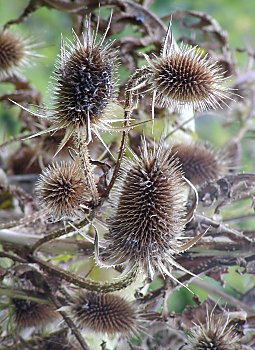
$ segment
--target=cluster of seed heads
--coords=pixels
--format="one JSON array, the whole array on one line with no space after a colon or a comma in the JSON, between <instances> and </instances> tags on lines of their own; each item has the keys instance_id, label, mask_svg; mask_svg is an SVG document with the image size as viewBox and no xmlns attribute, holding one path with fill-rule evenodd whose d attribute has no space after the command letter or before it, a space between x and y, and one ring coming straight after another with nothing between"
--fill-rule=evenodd
<instances>
[{"instance_id":1,"label":"cluster of seed heads","mask_svg":"<svg viewBox=\"0 0 255 350\"><path fill-rule=\"evenodd\" d=\"M219 177L228 171L224 159L211 149L203 145L175 144L172 149L164 148L162 142L151 151L143 140L140 156L133 155L133 160L126 159L112 194L113 213L108 220L108 231L102 241L103 252L96 251L97 261L104 265L124 265L124 272L134 268L142 268L152 280L156 272L168 276L177 281L172 272L173 267L189 272L175 261L176 255L190 247L195 241L183 243L183 234L188 215L186 206L189 180L196 185ZM52 124L50 128L37 134L64 129L65 133L57 152L61 150L72 137L75 141L75 151L78 161L55 163L44 169L36 186L36 192L40 207L46 210L47 214L56 220L73 219L82 217L91 200L98 204L99 200L96 186L93 181L87 146L92 141L92 133L101 139L99 130L116 130L111 125L113 119L107 119L106 115L111 103L115 101L115 72L117 51L113 51L112 44L105 44L105 39L110 25L110 21L101 40L97 40L98 27L92 36L90 18L85 20L85 29L82 39L74 32L74 41L62 41L61 50L53 74L51 107L45 109L43 114L33 114L48 118ZM128 84L130 101L134 92L146 87L152 94L152 111L155 103L175 109L179 111L188 106L198 110L220 107L231 99L231 93L224 85L223 73L216 63L211 62L201 50L183 46L179 48L175 45L169 28L163 47L161 56L150 58L145 55L148 64L134 74ZM98 333L133 335L139 333L138 313L133 305L115 294L98 294L90 292L82 292L68 308L70 313L80 327ZM191 332L189 350L233 350L236 339L230 326L221 319L216 322L211 314L205 326L197 324ZM26 63L27 55L31 54L28 42L20 40L8 33L0 32L0 79L16 73L20 67ZM30 326L48 319L52 315L46 305L13 298L16 322L23 326ZM82 147L79 146L80 135L84 136ZM93 184L93 191L88 185Z\"/></svg>"}]
</instances>

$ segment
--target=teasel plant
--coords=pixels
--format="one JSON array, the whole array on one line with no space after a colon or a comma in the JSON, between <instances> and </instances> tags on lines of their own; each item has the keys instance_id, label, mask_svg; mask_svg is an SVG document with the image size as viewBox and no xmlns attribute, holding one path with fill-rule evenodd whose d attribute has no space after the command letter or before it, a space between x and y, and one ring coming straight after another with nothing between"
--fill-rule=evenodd
<instances>
[{"instance_id":1,"label":"teasel plant","mask_svg":"<svg viewBox=\"0 0 255 350\"><path fill-rule=\"evenodd\" d=\"M42 105L35 90L33 78L13 83L13 91L0 95L0 104L8 113L13 101L19 108L20 134L2 141L0 147L0 227L0 350L21 349L49 350L53 349L80 350L128 350L177 349L252 350L255 344L254 319L254 229L253 220L255 177L251 164L243 166L252 150L249 143L253 136L254 102L254 86L238 68L227 38L219 24L207 14L192 12L173 13L161 19L150 10L148 4L154 1L102 1L99 9L97 1L77 2L30 0L23 13L5 24L3 33L12 33L12 24L28 26L27 15L40 24L36 10L44 6L45 11L58 10L62 20L72 24L55 35L51 30L54 44L62 43L49 86L49 99ZM187 16L187 26L197 18L200 22L190 28L190 37L174 38L175 29ZM208 122L217 124L217 136L202 128ZM43 42L50 40L41 31ZM206 308L204 304L214 305L218 299L217 306ZM73 39L63 39L69 34Z\"/></svg>"}]
</instances>

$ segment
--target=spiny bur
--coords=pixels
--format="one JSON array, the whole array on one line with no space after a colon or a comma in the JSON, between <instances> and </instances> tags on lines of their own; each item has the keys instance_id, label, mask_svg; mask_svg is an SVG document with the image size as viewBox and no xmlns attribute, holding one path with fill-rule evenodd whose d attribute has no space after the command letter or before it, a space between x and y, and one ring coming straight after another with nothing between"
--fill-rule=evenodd
<instances>
[{"instance_id":1,"label":"spiny bur","mask_svg":"<svg viewBox=\"0 0 255 350\"><path fill-rule=\"evenodd\" d=\"M145 55L148 65L142 69L131 78L133 81L131 90L136 91L145 86L147 91L152 92L152 111L154 111L154 104L157 103L163 107L168 107L181 112L184 108L191 107L195 110L201 111L218 108L226 105L226 100L232 100L231 95L232 93L229 88L225 86L225 82L224 73L219 65L211 60L202 50L197 47L191 47L183 45L179 47L174 43L172 35L169 27L160 57L155 55L151 58Z\"/></svg>"},{"instance_id":2,"label":"spiny bur","mask_svg":"<svg viewBox=\"0 0 255 350\"><path fill-rule=\"evenodd\" d=\"M70 315L76 319L78 325L86 330L92 331L96 333L102 333L110 335L119 334L126 336L139 333L138 314L133 304L128 302L120 296L113 294L105 294L90 292L86 292L82 291L73 304L69 307Z\"/></svg>"},{"instance_id":3,"label":"spiny bur","mask_svg":"<svg viewBox=\"0 0 255 350\"><path fill-rule=\"evenodd\" d=\"M184 250L182 249L186 210L185 206L187 185L177 159L171 155L171 150L163 148L162 142L155 150L148 150L145 140L143 140L140 157L134 155L134 160L127 160L117 184L112 198L113 214L108 221L109 229L105 236L106 249L102 253L102 258L105 262L109 262L113 265L124 264L128 269L135 266L144 268L150 278L157 272L175 279L171 272L173 266L187 271L175 261L175 255Z\"/></svg>"},{"instance_id":4,"label":"spiny bur","mask_svg":"<svg viewBox=\"0 0 255 350\"><path fill-rule=\"evenodd\" d=\"M0 30L0 81L20 74L23 68L31 64L31 58L38 56L33 50L39 45L34 44L32 39L28 38L23 38L19 35L13 33L9 31Z\"/></svg>"},{"instance_id":5,"label":"spiny bur","mask_svg":"<svg viewBox=\"0 0 255 350\"><path fill-rule=\"evenodd\" d=\"M110 26L110 20L107 28L101 40L97 41L97 28L94 34L91 33L91 24L89 16L85 22L85 29L82 40L73 30L74 41L62 39L60 53L57 60L53 74L50 89L50 107L45 109L38 108L38 112L34 113L29 110L28 111L36 116L48 118L52 125L47 129L30 137L37 136L50 131L57 131L61 129L65 129L65 134L58 148L57 153L63 148L71 137L81 128L85 131L85 140L87 144L92 140L92 132L104 143L100 135L99 130L116 130L110 125L116 120L112 119L107 119L106 115L116 98L115 88L116 84L117 51L112 48L112 43L106 44L104 42Z\"/></svg>"},{"instance_id":6,"label":"spiny bur","mask_svg":"<svg viewBox=\"0 0 255 350\"><path fill-rule=\"evenodd\" d=\"M87 205L91 198L86 186L84 178L78 164L74 162L64 162L55 163L44 169L36 185L35 192L36 192L40 208L44 209L49 216L55 220L59 220L67 218L72 219L79 217L87 207Z\"/></svg>"},{"instance_id":7,"label":"spiny bur","mask_svg":"<svg viewBox=\"0 0 255 350\"><path fill-rule=\"evenodd\" d=\"M235 325L229 323L229 319L224 314L217 316L212 312L207 315L206 322L205 324L195 324L191 331L185 350L240 350L240 339L239 335L235 332Z\"/></svg>"},{"instance_id":8,"label":"spiny bur","mask_svg":"<svg viewBox=\"0 0 255 350\"><path fill-rule=\"evenodd\" d=\"M183 143L175 143L172 147L171 154L175 155L179 160L183 171L186 178L190 180L195 186L199 186L207 182L219 179L221 177L226 176L229 170L227 155L220 151L214 148L208 143Z\"/></svg>"},{"instance_id":9,"label":"spiny bur","mask_svg":"<svg viewBox=\"0 0 255 350\"><path fill-rule=\"evenodd\" d=\"M57 318L57 314L52 305L44 303L37 302L29 300L13 298L11 300L12 307L14 314L14 321L17 326L17 328L22 329L30 327L40 327L44 326L53 321Z\"/></svg>"}]
</instances>

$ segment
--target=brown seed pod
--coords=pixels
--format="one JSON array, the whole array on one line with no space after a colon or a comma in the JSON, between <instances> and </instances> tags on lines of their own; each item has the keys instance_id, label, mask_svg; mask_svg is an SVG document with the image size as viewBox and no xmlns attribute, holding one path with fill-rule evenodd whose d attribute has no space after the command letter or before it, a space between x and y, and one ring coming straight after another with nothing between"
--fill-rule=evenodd
<instances>
[{"instance_id":1,"label":"brown seed pod","mask_svg":"<svg viewBox=\"0 0 255 350\"><path fill-rule=\"evenodd\" d=\"M202 110L214 109L226 104L225 100L232 100L230 90L225 85L224 73L217 63L212 61L206 56L200 48L181 45L179 48L174 42L170 28L168 29L160 58L155 55L151 58L145 55L148 65L131 79L136 79L137 83L133 82L131 90L136 91L145 86L147 91L152 91L153 95L153 104L152 109L154 112L154 103L156 102L161 106L169 107L179 111L184 108L191 107L195 110L204 111Z\"/></svg>"},{"instance_id":2,"label":"brown seed pod","mask_svg":"<svg viewBox=\"0 0 255 350\"><path fill-rule=\"evenodd\" d=\"M120 334L125 336L139 333L138 314L133 304L128 302L120 296L113 294L103 294L91 292L81 292L75 303L69 307L70 314L75 318L80 327L98 333L105 333L109 335L116 334Z\"/></svg>"},{"instance_id":3,"label":"brown seed pod","mask_svg":"<svg viewBox=\"0 0 255 350\"><path fill-rule=\"evenodd\" d=\"M91 131L104 143L100 135L98 130L117 130L110 125L115 121L112 119L107 119L106 114L112 103L116 98L115 88L116 80L115 76L117 59L117 52L111 48L112 44L104 44L105 38L110 27L110 20L107 28L101 40L97 42L97 30L92 36L91 31L90 17L85 20L85 30L82 41L73 30L74 41L61 41L61 51L56 64L52 79L50 91L50 96L51 106L37 113L29 112L40 117L48 118L52 124L51 127L32 136L33 137L47 132L65 129L65 135L59 146L57 153L61 150L68 141L77 130L82 127L86 133L86 143L91 142Z\"/></svg>"},{"instance_id":4,"label":"brown seed pod","mask_svg":"<svg viewBox=\"0 0 255 350\"><path fill-rule=\"evenodd\" d=\"M196 324L192 329L185 350L240 350L240 339L239 335L235 332L235 325L229 323L229 319L222 313L218 318L214 315L213 310L209 315L208 313L206 320L206 324Z\"/></svg>"},{"instance_id":5,"label":"brown seed pod","mask_svg":"<svg viewBox=\"0 0 255 350\"><path fill-rule=\"evenodd\" d=\"M46 210L47 214L55 220L65 219L63 218L75 219L81 215L87 207L86 206L90 199L89 193L86 188L84 179L79 167L76 163L70 162L61 162L50 165L48 168L44 169L36 185L35 189L40 207Z\"/></svg>"},{"instance_id":6,"label":"brown seed pod","mask_svg":"<svg viewBox=\"0 0 255 350\"><path fill-rule=\"evenodd\" d=\"M221 177L225 176L229 171L227 155L220 151L215 149L208 143L200 143L177 143L172 146L171 154L176 156L179 160L183 171L186 178L190 180L195 186L199 186L207 182L219 179Z\"/></svg>"},{"instance_id":7,"label":"brown seed pod","mask_svg":"<svg viewBox=\"0 0 255 350\"><path fill-rule=\"evenodd\" d=\"M12 298L11 301L13 309L14 315L14 322L16 323L17 327L21 329L29 327L39 327L44 326L52 322L57 318L57 314L52 305L44 303L41 303L33 301L15 298Z\"/></svg>"},{"instance_id":8,"label":"brown seed pod","mask_svg":"<svg viewBox=\"0 0 255 350\"><path fill-rule=\"evenodd\" d=\"M127 264L127 269L136 266L144 267L151 279L156 271L167 275L176 280L171 272L173 266L186 270L175 261L174 255L184 250L181 242L185 221L186 210L185 203L186 183L179 165L178 160L171 155L171 150L165 149L161 143L156 150L148 150L145 140L143 140L140 159L135 155L134 161L128 160L117 183L112 200L114 212L108 221L109 229L105 236L105 249L102 254L103 261L101 264ZM96 253L96 257L100 263L100 259Z\"/></svg>"},{"instance_id":9,"label":"brown seed pod","mask_svg":"<svg viewBox=\"0 0 255 350\"><path fill-rule=\"evenodd\" d=\"M0 80L2 80L15 75L19 75L22 69L32 63L31 62L31 58L39 55L32 51L39 45L34 44L31 39L25 39L19 36L8 31L3 31L3 29L0 33Z\"/></svg>"}]
</instances>

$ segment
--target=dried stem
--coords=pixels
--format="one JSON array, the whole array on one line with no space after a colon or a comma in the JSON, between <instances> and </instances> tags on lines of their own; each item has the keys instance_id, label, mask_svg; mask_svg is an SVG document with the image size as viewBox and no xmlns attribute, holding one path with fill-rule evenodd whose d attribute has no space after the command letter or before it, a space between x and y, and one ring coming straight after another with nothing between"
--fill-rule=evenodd
<instances>
[{"instance_id":1,"label":"dried stem","mask_svg":"<svg viewBox=\"0 0 255 350\"><path fill-rule=\"evenodd\" d=\"M52 232L51 232L42 238L32 245L31 250L30 252L33 253L34 252L44 244L71 232L74 230L72 225L68 225L68 223L65 227L58 229ZM87 218L84 219L78 223L76 225L77 228L83 227L85 225L89 222Z\"/></svg>"},{"instance_id":2,"label":"dried stem","mask_svg":"<svg viewBox=\"0 0 255 350\"><path fill-rule=\"evenodd\" d=\"M98 282L87 279L82 278L71 272L58 267L48 262L42 260L34 256L30 256L29 261L33 263L37 263L40 267L50 273L54 274L54 275L82 288L84 288L91 291L105 293L112 292L126 288L129 285L136 279L137 273L136 269L131 270L127 275L118 281L106 283Z\"/></svg>"}]
</instances>

